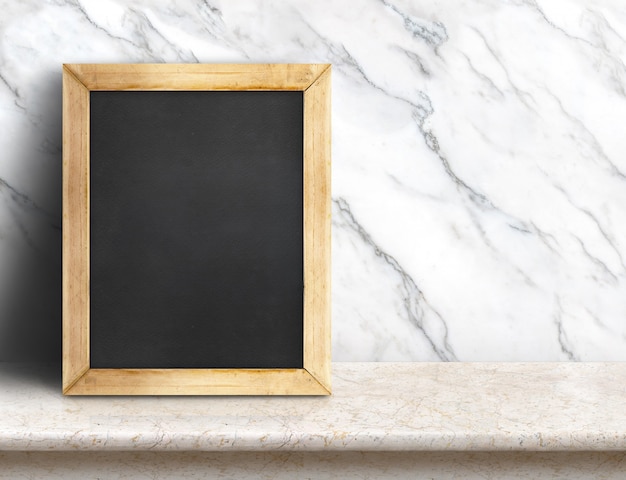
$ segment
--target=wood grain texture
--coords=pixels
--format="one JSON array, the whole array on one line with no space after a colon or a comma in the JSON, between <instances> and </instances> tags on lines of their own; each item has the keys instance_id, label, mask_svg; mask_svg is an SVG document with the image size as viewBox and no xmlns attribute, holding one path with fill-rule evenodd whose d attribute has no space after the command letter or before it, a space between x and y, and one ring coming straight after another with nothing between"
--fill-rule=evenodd
<instances>
[{"instance_id":1,"label":"wood grain texture","mask_svg":"<svg viewBox=\"0 0 626 480\"><path fill-rule=\"evenodd\" d=\"M198 64L184 65L112 65L64 65L63 78L63 391L65 395L329 395L331 391L330 286L330 155L330 64L301 65L202 65ZM90 90L304 90L304 200L304 356L302 369L90 369L89 352L89 127Z\"/></svg>"},{"instance_id":2,"label":"wood grain texture","mask_svg":"<svg viewBox=\"0 0 626 480\"><path fill-rule=\"evenodd\" d=\"M62 293L63 297L63 390L68 389L89 367L89 91L70 71L64 68L63 73L63 263Z\"/></svg>"},{"instance_id":3,"label":"wood grain texture","mask_svg":"<svg viewBox=\"0 0 626 480\"><path fill-rule=\"evenodd\" d=\"M325 69L327 65L309 64L73 64L68 66L82 83L90 90L305 90Z\"/></svg>"},{"instance_id":4,"label":"wood grain texture","mask_svg":"<svg viewBox=\"0 0 626 480\"><path fill-rule=\"evenodd\" d=\"M304 284L304 367L331 393L331 332L330 328L331 318L331 191L331 125L330 121L331 107L331 69L330 65L304 93Z\"/></svg>"},{"instance_id":5,"label":"wood grain texture","mask_svg":"<svg viewBox=\"0 0 626 480\"><path fill-rule=\"evenodd\" d=\"M65 393L69 395L237 395L328 395L327 390L304 369L212 369L90 369Z\"/></svg>"}]
</instances>

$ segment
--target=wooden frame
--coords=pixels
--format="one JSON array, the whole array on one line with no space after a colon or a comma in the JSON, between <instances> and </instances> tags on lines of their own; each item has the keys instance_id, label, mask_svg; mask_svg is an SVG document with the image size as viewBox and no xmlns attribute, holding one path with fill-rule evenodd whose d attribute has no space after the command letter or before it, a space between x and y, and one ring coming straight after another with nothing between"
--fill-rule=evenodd
<instances>
[{"instance_id":1,"label":"wooden frame","mask_svg":"<svg viewBox=\"0 0 626 480\"><path fill-rule=\"evenodd\" d=\"M67 395L302 395L330 395L330 64L264 64L228 65L196 64L184 65L162 64L67 64L63 66L63 393ZM296 90L304 92L304 167L304 237L303 254L304 262L303 369L90 369L89 334L90 276L90 211L89 172L90 92L95 90Z\"/></svg>"}]
</instances>

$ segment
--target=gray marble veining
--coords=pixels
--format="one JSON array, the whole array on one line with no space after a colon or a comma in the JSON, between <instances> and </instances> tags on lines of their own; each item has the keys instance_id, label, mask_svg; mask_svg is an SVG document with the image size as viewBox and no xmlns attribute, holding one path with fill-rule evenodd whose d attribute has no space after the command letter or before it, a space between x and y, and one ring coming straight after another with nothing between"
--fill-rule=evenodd
<instances>
[{"instance_id":1,"label":"gray marble veining","mask_svg":"<svg viewBox=\"0 0 626 480\"><path fill-rule=\"evenodd\" d=\"M429 2L390 0L257 2L110 0L26 0L3 5L0 17L0 351L0 359L49 359L58 357L60 329L60 279L61 63L75 62L331 62L333 66L333 359L342 361L447 360L626 360L626 136L626 10L618 0Z\"/></svg>"}]
</instances>

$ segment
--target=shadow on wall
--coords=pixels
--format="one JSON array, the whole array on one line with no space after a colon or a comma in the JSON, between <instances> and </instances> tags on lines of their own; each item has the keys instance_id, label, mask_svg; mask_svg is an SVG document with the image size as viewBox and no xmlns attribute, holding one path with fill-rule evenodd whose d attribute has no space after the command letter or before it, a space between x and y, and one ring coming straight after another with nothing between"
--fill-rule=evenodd
<instances>
[{"instance_id":1,"label":"shadow on wall","mask_svg":"<svg viewBox=\"0 0 626 480\"><path fill-rule=\"evenodd\" d=\"M27 100L17 95L16 105L22 114L8 118L11 123L15 117L20 126L15 137L5 139L11 155L10 168L18 173L11 178L22 178L21 187L12 184L0 173L0 361L18 362L59 362L61 358L61 290L62 241L61 222L62 150L62 78L60 70L43 73L37 80L37 86Z\"/></svg>"}]
</instances>

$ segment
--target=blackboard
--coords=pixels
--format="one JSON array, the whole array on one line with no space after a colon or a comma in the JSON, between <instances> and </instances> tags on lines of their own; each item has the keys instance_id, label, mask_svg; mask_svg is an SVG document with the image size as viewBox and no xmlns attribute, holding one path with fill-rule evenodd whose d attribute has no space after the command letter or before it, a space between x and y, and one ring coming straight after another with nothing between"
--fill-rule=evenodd
<instances>
[{"instance_id":1,"label":"blackboard","mask_svg":"<svg viewBox=\"0 0 626 480\"><path fill-rule=\"evenodd\" d=\"M66 65L64 71L64 394L330 394L329 309L329 218L329 65Z\"/></svg>"},{"instance_id":2,"label":"blackboard","mask_svg":"<svg viewBox=\"0 0 626 480\"><path fill-rule=\"evenodd\" d=\"M302 92L263 92L151 92L91 92L90 174L91 210L90 276L91 280L90 343L92 368L302 368L303 252Z\"/></svg>"}]
</instances>

